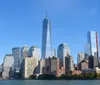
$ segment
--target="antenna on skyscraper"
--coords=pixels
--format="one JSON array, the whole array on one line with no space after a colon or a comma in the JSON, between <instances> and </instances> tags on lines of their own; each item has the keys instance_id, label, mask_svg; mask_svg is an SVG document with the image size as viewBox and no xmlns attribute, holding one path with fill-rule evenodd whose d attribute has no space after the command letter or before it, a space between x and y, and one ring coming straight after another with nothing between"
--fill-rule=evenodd
<instances>
[{"instance_id":1,"label":"antenna on skyscraper","mask_svg":"<svg viewBox=\"0 0 100 85\"><path fill-rule=\"evenodd\" d=\"M46 11L46 19L47 17L47 9Z\"/></svg>"}]
</instances>

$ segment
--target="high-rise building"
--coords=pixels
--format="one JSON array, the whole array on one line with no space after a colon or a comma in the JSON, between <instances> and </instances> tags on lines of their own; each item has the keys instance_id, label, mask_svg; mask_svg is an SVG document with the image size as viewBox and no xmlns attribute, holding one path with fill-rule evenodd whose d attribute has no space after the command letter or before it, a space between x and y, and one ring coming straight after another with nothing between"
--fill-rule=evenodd
<instances>
[{"instance_id":1,"label":"high-rise building","mask_svg":"<svg viewBox=\"0 0 100 85\"><path fill-rule=\"evenodd\" d=\"M14 70L18 72L20 70L21 66L21 58L20 47L14 47L16 48L12 48L12 54L14 58Z\"/></svg>"},{"instance_id":2,"label":"high-rise building","mask_svg":"<svg viewBox=\"0 0 100 85\"><path fill-rule=\"evenodd\" d=\"M84 54L85 53L82 52L78 53L77 62L78 63L79 63L84 60Z\"/></svg>"},{"instance_id":3,"label":"high-rise building","mask_svg":"<svg viewBox=\"0 0 100 85\"><path fill-rule=\"evenodd\" d=\"M56 58L56 49L52 49L52 56L55 56Z\"/></svg>"},{"instance_id":4,"label":"high-rise building","mask_svg":"<svg viewBox=\"0 0 100 85\"><path fill-rule=\"evenodd\" d=\"M3 69L3 74L2 75L4 79L12 77L11 76L11 74L9 73L11 73L13 69L14 59L12 55L10 54L6 54L4 58Z\"/></svg>"},{"instance_id":5,"label":"high-rise building","mask_svg":"<svg viewBox=\"0 0 100 85\"><path fill-rule=\"evenodd\" d=\"M89 65L88 64L88 60L84 60L82 61L78 64L79 66L78 65L79 70L87 70Z\"/></svg>"},{"instance_id":6,"label":"high-rise building","mask_svg":"<svg viewBox=\"0 0 100 85\"><path fill-rule=\"evenodd\" d=\"M59 58L55 57L49 58L51 57L45 59L45 67L44 74L52 74L56 76L62 76L60 75L65 74L65 69L63 67L59 67Z\"/></svg>"},{"instance_id":7,"label":"high-rise building","mask_svg":"<svg viewBox=\"0 0 100 85\"><path fill-rule=\"evenodd\" d=\"M42 38L42 59L49 58L47 57L52 57L52 50L51 37L51 23L47 17L47 14L46 17L43 21L43 25Z\"/></svg>"},{"instance_id":8,"label":"high-rise building","mask_svg":"<svg viewBox=\"0 0 100 85\"><path fill-rule=\"evenodd\" d=\"M0 74L3 70L3 64L1 64L0 67Z\"/></svg>"},{"instance_id":9,"label":"high-rise building","mask_svg":"<svg viewBox=\"0 0 100 85\"><path fill-rule=\"evenodd\" d=\"M94 31L89 31L87 35L87 38L89 46L89 55L91 55L95 56L95 55L99 56L99 46L98 33Z\"/></svg>"},{"instance_id":10,"label":"high-rise building","mask_svg":"<svg viewBox=\"0 0 100 85\"><path fill-rule=\"evenodd\" d=\"M60 60L60 67L65 67L65 55L66 57L69 53L70 55L70 49L68 45L64 43L62 44L60 44L57 51L57 56Z\"/></svg>"},{"instance_id":11,"label":"high-rise building","mask_svg":"<svg viewBox=\"0 0 100 85\"><path fill-rule=\"evenodd\" d=\"M90 57L89 55L89 68L93 69L93 68L98 66L98 62L96 61L98 61L97 57L91 55Z\"/></svg>"},{"instance_id":12,"label":"high-rise building","mask_svg":"<svg viewBox=\"0 0 100 85\"><path fill-rule=\"evenodd\" d=\"M75 70L74 69L74 60L72 56L68 55L65 57L65 71L67 72Z\"/></svg>"},{"instance_id":13,"label":"high-rise building","mask_svg":"<svg viewBox=\"0 0 100 85\"><path fill-rule=\"evenodd\" d=\"M99 42L98 33L94 31L89 31L87 35L87 38L89 46L89 52L90 54L88 55L92 55L96 58L93 58L97 60L96 62L100 63L99 62Z\"/></svg>"},{"instance_id":14,"label":"high-rise building","mask_svg":"<svg viewBox=\"0 0 100 85\"><path fill-rule=\"evenodd\" d=\"M30 46L26 45L22 47L21 51L21 55L22 59L23 59L29 56L29 47Z\"/></svg>"},{"instance_id":15,"label":"high-rise building","mask_svg":"<svg viewBox=\"0 0 100 85\"><path fill-rule=\"evenodd\" d=\"M38 70L36 69L38 65L38 59L34 57L26 57L24 61L24 72L23 77L25 78L29 78L29 76L37 73L36 71Z\"/></svg>"},{"instance_id":16,"label":"high-rise building","mask_svg":"<svg viewBox=\"0 0 100 85\"><path fill-rule=\"evenodd\" d=\"M32 46L29 50L29 55L30 57L34 57L38 59L39 60L40 60L41 52L40 53L40 48L39 48L36 46Z\"/></svg>"}]
</instances>

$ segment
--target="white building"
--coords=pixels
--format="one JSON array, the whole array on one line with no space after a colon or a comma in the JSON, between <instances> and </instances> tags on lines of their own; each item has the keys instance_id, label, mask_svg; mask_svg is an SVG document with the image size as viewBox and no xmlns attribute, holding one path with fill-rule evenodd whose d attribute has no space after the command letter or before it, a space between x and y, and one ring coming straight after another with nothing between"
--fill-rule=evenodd
<instances>
[{"instance_id":1,"label":"white building","mask_svg":"<svg viewBox=\"0 0 100 85\"><path fill-rule=\"evenodd\" d=\"M14 60L13 56L11 54L7 54L7 56L6 54L4 58L3 69L3 74L2 75L4 79L7 78L11 77L10 76L10 72L12 72L13 68Z\"/></svg>"},{"instance_id":2,"label":"white building","mask_svg":"<svg viewBox=\"0 0 100 85\"><path fill-rule=\"evenodd\" d=\"M25 57L24 64L24 76L23 74L24 78L29 78L30 75L35 74L36 74L37 69L38 65L38 59L34 57L27 57L26 59Z\"/></svg>"},{"instance_id":3,"label":"white building","mask_svg":"<svg viewBox=\"0 0 100 85\"><path fill-rule=\"evenodd\" d=\"M39 60L40 60L41 52L40 53L40 48L36 47L37 46L32 46L29 51L29 56L37 58Z\"/></svg>"},{"instance_id":4,"label":"white building","mask_svg":"<svg viewBox=\"0 0 100 85\"><path fill-rule=\"evenodd\" d=\"M62 44L60 44L57 51L57 56L60 60L60 66L63 67L61 66L65 67L65 58L69 53L70 55L70 49L68 45L64 43Z\"/></svg>"},{"instance_id":5,"label":"white building","mask_svg":"<svg viewBox=\"0 0 100 85\"><path fill-rule=\"evenodd\" d=\"M78 63L79 63L84 60L84 54L85 53L82 52L78 53L77 62Z\"/></svg>"},{"instance_id":6,"label":"white building","mask_svg":"<svg viewBox=\"0 0 100 85\"><path fill-rule=\"evenodd\" d=\"M52 56L55 56L56 58L56 49L52 49Z\"/></svg>"}]
</instances>

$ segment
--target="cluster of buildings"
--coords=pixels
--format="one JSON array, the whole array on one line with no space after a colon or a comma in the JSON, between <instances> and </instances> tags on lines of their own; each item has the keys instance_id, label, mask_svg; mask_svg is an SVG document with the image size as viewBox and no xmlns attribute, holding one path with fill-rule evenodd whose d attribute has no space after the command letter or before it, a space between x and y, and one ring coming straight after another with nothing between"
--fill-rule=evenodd
<instances>
[{"instance_id":1,"label":"cluster of buildings","mask_svg":"<svg viewBox=\"0 0 100 85\"><path fill-rule=\"evenodd\" d=\"M46 17L43 21L42 42L42 51L36 46L28 47L30 46L26 45L20 48L21 47L16 47L12 48L12 53L10 54L6 54L3 61L3 64L0 65L0 74L1 74L3 79L16 78L24 78L26 79L30 77L30 75L32 75L34 74L38 76L38 75L45 74L53 74L56 76L60 76L63 74L79 74L87 72L95 72L100 73L100 69L99 68L100 64L99 59L100 54L99 53L99 44L98 33L94 31L92 31L88 32L87 37L87 43L85 47L85 51L83 52L78 53L77 60L77 64L74 64L74 58L75 57L71 56L70 49L69 45L68 45L65 43L63 43L59 45L57 51L56 49L52 49L52 45L51 30L51 23L47 17L46 15Z\"/></svg>"}]
</instances>

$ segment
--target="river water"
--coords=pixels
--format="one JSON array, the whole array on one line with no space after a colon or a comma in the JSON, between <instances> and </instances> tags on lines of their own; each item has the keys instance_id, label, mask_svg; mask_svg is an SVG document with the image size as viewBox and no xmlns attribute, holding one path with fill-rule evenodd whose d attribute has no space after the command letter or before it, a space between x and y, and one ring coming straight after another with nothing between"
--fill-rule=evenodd
<instances>
[{"instance_id":1,"label":"river water","mask_svg":"<svg viewBox=\"0 0 100 85\"><path fill-rule=\"evenodd\" d=\"M0 80L0 85L100 85L100 80Z\"/></svg>"}]
</instances>

